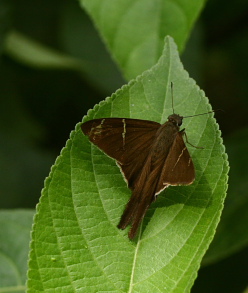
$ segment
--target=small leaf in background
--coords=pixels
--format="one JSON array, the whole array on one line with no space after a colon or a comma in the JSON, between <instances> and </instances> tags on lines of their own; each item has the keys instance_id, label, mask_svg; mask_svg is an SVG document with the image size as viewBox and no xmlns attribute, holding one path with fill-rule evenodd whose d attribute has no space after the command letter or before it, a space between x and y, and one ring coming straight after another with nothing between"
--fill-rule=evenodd
<instances>
[{"instance_id":1,"label":"small leaf in background","mask_svg":"<svg viewBox=\"0 0 248 293\"><path fill-rule=\"evenodd\" d=\"M25 292L26 288L27 260L29 248L30 234L31 227L33 219L34 211L28 210L2 210L0 213L0 251L1 249L0 258L0 292Z\"/></svg>"},{"instance_id":2,"label":"small leaf in background","mask_svg":"<svg viewBox=\"0 0 248 293\"><path fill-rule=\"evenodd\" d=\"M167 191L160 194L157 201L152 206L144 220L140 235L132 243L127 236L127 232L117 229L117 225L130 193L115 162L90 143L82 133L79 123L59 156L47 180L38 206L33 228L28 277L28 292L37 292L49 290L64 292L76 291L89 292L189 292L197 273L202 259L212 239L221 214L227 186L228 163L218 127L211 114L185 119L184 123L189 141L195 145L204 147L203 151L189 146L188 147L196 168L196 180L191 186L169 187ZM174 102L175 112L185 116L211 111L206 97L182 67L175 44L171 38L167 37L162 57L156 65L119 90L88 113L87 119L106 117L129 117L164 122L172 112L170 82L174 83Z\"/></svg>"}]
</instances>

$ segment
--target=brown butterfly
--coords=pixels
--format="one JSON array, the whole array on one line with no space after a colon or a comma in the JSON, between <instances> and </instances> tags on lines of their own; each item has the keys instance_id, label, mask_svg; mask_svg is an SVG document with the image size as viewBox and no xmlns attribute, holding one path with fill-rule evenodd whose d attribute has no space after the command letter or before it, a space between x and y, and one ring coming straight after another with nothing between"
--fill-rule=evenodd
<instances>
[{"instance_id":1,"label":"brown butterfly","mask_svg":"<svg viewBox=\"0 0 248 293\"><path fill-rule=\"evenodd\" d=\"M194 182L195 176L195 172L194 165L183 139L184 129L180 131L181 124L184 117L174 113L168 117L168 121L161 125L156 122L136 119L118 118L108 118L96 119L85 122L81 126L83 133L88 136L90 141L96 145L109 156L116 160L117 164L120 168L127 183L132 192L132 196L126 206L117 228L124 229L131 223L131 228L128 235L130 239L134 238L137 232L139 226L147 210L158 194L170 185L188 185Z\"/></svg>"}]
</instances>

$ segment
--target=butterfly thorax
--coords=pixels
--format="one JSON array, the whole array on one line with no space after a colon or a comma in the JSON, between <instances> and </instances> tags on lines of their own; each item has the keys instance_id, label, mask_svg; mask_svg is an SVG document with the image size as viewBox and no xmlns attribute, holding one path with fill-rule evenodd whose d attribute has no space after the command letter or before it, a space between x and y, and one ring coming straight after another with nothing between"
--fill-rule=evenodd
<instances>
[{"instance_id":1,"label":"butterfly thorax","mask_svg":"<svg viewBox=\"0 0 248 293\"><path fill-rule=\"evenodd\" d=\"M174 114L173 114L169 116L168 121L161 125L161 126L157 131L155 138L155 140L151 149L151 157L152 165L156 165L159 160L162 160L167 157L171 147L177 135L180 130L179 125L181 125L183 116L182 118L181 116Z\"/></svg>"}]
</instances>

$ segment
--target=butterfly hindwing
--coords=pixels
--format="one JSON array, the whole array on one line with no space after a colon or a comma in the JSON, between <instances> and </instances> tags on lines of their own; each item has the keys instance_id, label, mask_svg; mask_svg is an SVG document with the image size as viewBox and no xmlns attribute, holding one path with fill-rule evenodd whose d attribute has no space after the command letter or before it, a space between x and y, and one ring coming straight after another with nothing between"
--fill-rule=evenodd
<instances>
[{"instance_id":1,"label":"butterfly hindwing","mask_svg":"<svg viewBox=\"0 0 248 293\"><path fill-rule=\"evenodd\" d=\"M195 177L195 172L194 165L183 139L184 132L179 131L176 136L168 155L165 161L157 188L156 193L157 194L163 190L165 186L172 185L189 185L194 181Z\"/></svg>"}]
</instances>

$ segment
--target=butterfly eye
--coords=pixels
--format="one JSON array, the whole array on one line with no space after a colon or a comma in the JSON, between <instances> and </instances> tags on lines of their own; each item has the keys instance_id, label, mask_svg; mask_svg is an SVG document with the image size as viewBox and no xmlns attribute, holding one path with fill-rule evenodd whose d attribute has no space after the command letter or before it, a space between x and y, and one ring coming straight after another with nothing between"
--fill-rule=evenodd
<instances>
[{"instance_id":1,"label":"butterfly eye","mask_svg":"<svg viewBox=\"0 0 248 293\"><path fill-rule=\"evenodd\" d=\"M181 126L182 124L182 120L178 120L177 122L177 126Z\"/></svg>"}]
</instances>

